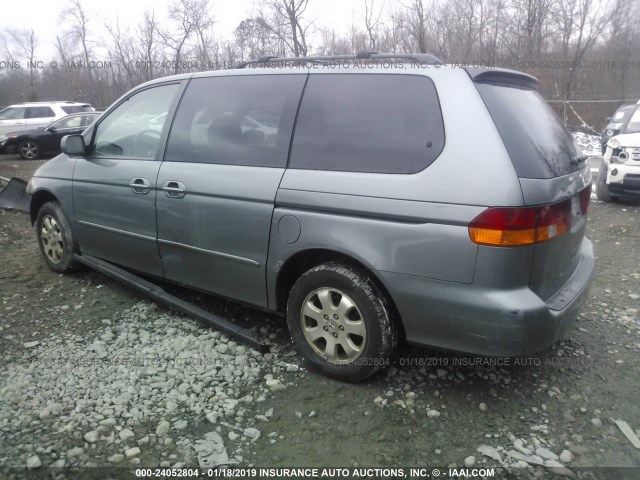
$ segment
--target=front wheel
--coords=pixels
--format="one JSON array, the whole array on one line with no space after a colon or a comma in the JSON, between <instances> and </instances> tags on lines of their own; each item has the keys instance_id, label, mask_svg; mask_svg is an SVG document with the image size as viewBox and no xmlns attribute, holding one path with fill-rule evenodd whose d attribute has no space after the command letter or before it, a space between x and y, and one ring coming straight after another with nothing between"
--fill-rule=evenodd
<instances>
[{"instance_id":1,"label":"front wheel","mask_svg":"<svg viewBox=\"0 0 640 480\"><path fill-rule=\"evenodd\" d=\"M330 377L348 381L362 381L389 364L389 359L398 342L398 333L386 300L367 274L348 265L337 263L326 263L310 269L300 277L291 290L287 305L287 322L295 345L300 354L315 368Z\"/></svg>"},{"instance_id":2,"label":"front wheel","mask_svg":"<svg viewBox=\"0 0 640 480\"><path fill-rule=\"evenodd\" d=\"M610 194L608 185L606 183L606 179L608 171L607 165L603 160L598 171L598 178L596 186L596 195L598 199L602 201L607 203L614 202L618 200L618 198Z\"/></svg>"},{"instance_id":3,"label":"front wheel","mask_svg":"<svg viewBox=\"0 0 640 480\"><path fill-rule=\"evenodd\" d=\"M23 159L28 160L32 160L40 158L41 152L40 147L38 143L32 140L25 140L20 143L18 147L18 152Z\"/></svg>"},{"instance_id":4,"label":"front wheel","mask_svg":"<svg viewBox=\"0 0 640 480\"><path fill-rule=\"evenodd\" d=\"M49 268L58 273L66 273L75 269L78 265L74 258L74 254L77 250L76 242L69 222L58 202L48 202L41 207L38 213L36 224L37 238L41 252Z\"/></svg>"}]
</instances>

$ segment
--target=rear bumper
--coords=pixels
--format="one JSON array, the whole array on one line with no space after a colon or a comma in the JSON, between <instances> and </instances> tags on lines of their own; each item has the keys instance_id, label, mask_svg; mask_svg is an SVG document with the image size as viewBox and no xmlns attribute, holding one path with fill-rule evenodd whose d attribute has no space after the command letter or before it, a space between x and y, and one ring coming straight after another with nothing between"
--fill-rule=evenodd
<instances>
[{"instance_id":1,"label":"rear bumper","mask_svg":"<svg viewBox=\"0 0 640 480\"><path fill-rule=\"evenodd\" d=\"M573 324L580 310L587 301L588 289L594 271L594 254L591 242L585 237L578 253L580 260L572 276L554 295L545 302L527 287L508 289L489 289L471 285L442 282L419 277L383 272L377 272L391 294L400 313L408 342L417 345L449 349L473 354L510 357L533 353L548 347L563 337Z\"/></svg>"}]
</instances>

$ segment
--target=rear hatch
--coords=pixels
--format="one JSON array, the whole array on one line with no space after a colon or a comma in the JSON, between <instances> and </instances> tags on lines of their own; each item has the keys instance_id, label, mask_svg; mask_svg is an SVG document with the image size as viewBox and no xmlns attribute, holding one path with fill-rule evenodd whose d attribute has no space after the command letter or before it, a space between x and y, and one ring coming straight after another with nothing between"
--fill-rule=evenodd
<instances>
[{"instance_id":1,"label":"rear hatch","mask_svg":"<svg viewBox=\"0 0 640 480\"><path fill-rule=\"evenodd\" d=\"M537 80L525 74L506 70L470 70L469 73L489 111L506 148L520 182L526 207L539 207L538 226L545 221L545 215L552 215L550 235L535 243L530 283L530 288L544 300L548 300L562 288L576 270L580 261L579 250L585 233L587 208L590 196L591 175L585 160L568 131L555 113L537 91Z\"/></svg>"}]
</instances>

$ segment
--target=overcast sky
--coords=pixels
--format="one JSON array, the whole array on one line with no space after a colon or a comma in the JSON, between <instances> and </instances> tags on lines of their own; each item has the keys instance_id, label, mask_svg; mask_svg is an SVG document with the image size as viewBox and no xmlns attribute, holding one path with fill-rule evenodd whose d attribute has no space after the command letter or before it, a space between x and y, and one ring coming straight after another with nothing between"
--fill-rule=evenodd
<instances>
[{"instance_id":1,"label":"overcast sky","mask_svg":"<svg viewBox=\"0 0 640 480\"><path fill-rule=\"evenodd\" d=\"M55 51L52 45L57 35L64 31L64 26L60 21L60 13L67 4L67 0L3 0L0 18L0 28L33 28L38 38L38 58L45 61L53 56ZM98 44L107 42L107 36L104 26L105 22L114 25L117 17L121 26L127 26L133 29L138 24L144 9L155 10L157 17L165 18L170 0L81 0L90 18L89 28ZM305 16L309 20L314 20L314 26L332 26L337 32L345 33L354 19L358 24L363 15L364 0L310 0L308 12ZM216 21L215 30L218 38L231 39L233 31L240 21L256 13L255 0L210 0L211 9Z\"/></svg>"}]
</instances>

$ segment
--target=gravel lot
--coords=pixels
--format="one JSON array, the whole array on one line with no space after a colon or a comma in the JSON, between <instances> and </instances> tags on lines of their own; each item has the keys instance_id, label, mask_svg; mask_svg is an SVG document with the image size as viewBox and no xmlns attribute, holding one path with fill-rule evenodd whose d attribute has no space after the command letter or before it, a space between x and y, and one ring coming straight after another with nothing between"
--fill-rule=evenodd
<instances>
[{"instance_id":1,"label":"gravel lot","mask_svg":"<svg viewBox=\"0 0 640 480\"><path fill-rule=\"evenodd\" d=\"M115 478L138 466L210 466L222 463L263 466L375 467L500 466L501 477L544 478L572 475L582 478L640 478L640 455L614 422L624 419L640 437L640 248L639 203L604 204L592 199L588 233L596 248L597 268L589 302L568 337L540 355L489 365L486 359L403 347L389 370L365 383L353 385L332 381L307 370L291 346L283 319L233 303L176 289L172 292L269 336L274 348L264 356L216 331L154 303L89 269L65 277L51 272L41 258L27 214L0 210L0 478L26 478L38 472L60 478L85 477L84 467L128 467L107 471ZM0 156L0 176L28 177L43 162ZM600 467L637 467L609 471Z\"/></svg>"}]
</instances>

